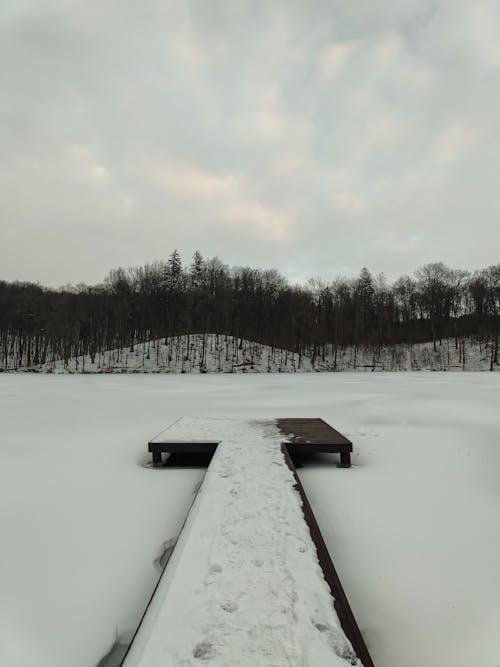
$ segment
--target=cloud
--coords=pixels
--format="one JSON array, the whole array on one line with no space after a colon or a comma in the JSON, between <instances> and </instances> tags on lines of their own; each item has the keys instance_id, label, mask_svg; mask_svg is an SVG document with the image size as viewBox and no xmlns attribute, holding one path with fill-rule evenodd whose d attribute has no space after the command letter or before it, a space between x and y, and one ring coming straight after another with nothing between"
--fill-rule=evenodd
<instances>
[{"instance_id":1,"label":"cloud","mask_svg":"<svg viewBox=\"0 0 500 667\"><path fill-rule=\"evenodd\" d=\"M209 217L215 226L229 227L233 233L237 232L243 236L255 236L262 237L269 241L282 241L290 238L293 221L293 215L288 211L267 205L254 198L247 192L245 180L241 177L232 174L220 175L204 171L197 166L164 162L156 162L145 169L154 183L162 189L177 197L182 197L190 203L193 209L198 208L199 216Z\"/></svg>"},{"instance_id":2,"label":"cloud","mask_svg":"<svg viewBox=\"0 0 500 667\"><path fill-rule=\"evenodd\" d=\"M355 46L353 42L344 42L338 43L334 42L329 44L320 52L317 66L319 79L325 83L337 76L346 64L353 51Z\"/></svg>"},{"instance_id":3,"label":"cloud","mask_svg":"<svg viewBox=\"0 0 500 667\"><path fill-rule=\"evenodd\" d=\"M340 192L334 196L334 206L340 211L344 213L355 213L361 211L365 208L365 203L362 197L361 197L355 193L349 192Z\"/></svg>"},{"instance_id":4,"label":"cloud","mask_svg":"<svg viewBox=\"0 0 500 667\"><path fill-rule=\"evenodd\" d=\"M242 186L241 179L231 174L220 176L206 172L193 166L161 162L146 169L152 179L163 188L185 197L200 199L213 199L233 197L239 193Z\"/></svg>"},{"instance_id":5,"label":"cloud","mask_svg":"<svg viewBox=\"0 0 500 667\"><path fill-rule=\"evenodd\" d=\"M109 173L106 168L101 165L95 165L92 169L92 175L96 182L100 184L104 184L110 181L110 177Z\"/></svg>"},{"instance_id":6,"label":"cloud","mask_svg":"<svg viewBox=\"0 0 500 667\"><path fill-rule=\"evenodd\" d=\"M233 229L237 228L243 236L257 232L260 235L265 235L269 240L278 242L289 240L291 233L292 216L289 213L263 205L257 201L241 199L230 203L226 209L222 212L222 217Z\"/></svg>"},{"instance_id":7,"label":"cloud","mask_svg":"<svg viewBox=\"0 0 500 667\"><path fill-rule=\"evenodd\" d=\"M476 145L480 138L481 130L476 125L471 123L467 119L455 118L448 123L442 130L436 138L436 160L440 163L447 163L455 161L465 157L468 152Z\"/></svg>"},{"instance_id":8,"label":"cloud","mask_svg":"<svg viewBox=\"0 0 500 667\"><path fill-rule=\"evenodd\" d=\"M211 3L62 1L8 1L0 12L0 67L3 85L0 109L0 263L4 278L33 279L52 284L98 280L114 265L137 264L168 254L175 246L187 255L197 248L206 254L218 254L230 264L274 265L291 275L334 275L337 270L357 272L364 264L391 277L433 258L470 269L498 261L500 198L496 181L500 163L500 133L496 116L500 101L498 85L500 10L496 0L381 0L377 3L311 2L237 3L221 0Z\"/></svg>"}]
</instances>

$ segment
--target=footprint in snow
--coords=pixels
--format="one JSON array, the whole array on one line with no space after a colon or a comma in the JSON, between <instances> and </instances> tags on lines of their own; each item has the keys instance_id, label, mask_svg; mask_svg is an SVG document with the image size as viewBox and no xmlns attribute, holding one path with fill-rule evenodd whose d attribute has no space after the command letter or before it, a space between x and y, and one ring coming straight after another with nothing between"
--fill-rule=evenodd
<instances>
[{"instance_id":1,"label":"footprint in snow","mask_svg":"<svg viewBox=\"0 0 500 667\"><path fill-rule=\"evenodd\" d=\"M287 533L287 535L291 537L293 541L294 542L298 552L303 553L307 552L308 549L306 543L302 539L295 536L291 533Z\"/></svg>"},{"instance_id":2,"label":"footprint in snow","mask_svg":"<svg viewBox=\"0 0 500 667\"><path fill-rule=\"evenodd\" d=\"M349 661L352 666L359 666L360 664L358 659L355 653L343 634L338 629L334 628L327 624L322 623L312 619L310 620L318 632L327 637L329 643L337 655L342 658Z\"/></svg>"},{"instance_id":3,"label":"footprint in snow","mask_svg":"<svg viewBox=\"0 0 500 667\"><path fill-rule=\"evenodd\" d=\"M222 566L218 564L214 564L210 566L209 571L206 576L204 580L204 584L207 585L214 583L214 582L222 572Z\"/></svg>"},{"instance_id":4,"label":"footprint in snow","mask_svg":"<svg viewBox=\"0 0 500 667\"><path fill-rule=\"evenodd\" d=\"M329 626L321 623L313 622L314 627L320 632L323 633L329 630Z\"/></svg>"},{"instance_id":5,"label":"footprint in snow","mask_svg":"<svg viewBox=\"0 0 500 667\"><path fill-rule=\"evenodd\" d=\"M203 640L196 645L193 651L193 657L202 661L208 661L215 657L215 649L212 643L206 640Z\"/></svg>"}]
</instances>

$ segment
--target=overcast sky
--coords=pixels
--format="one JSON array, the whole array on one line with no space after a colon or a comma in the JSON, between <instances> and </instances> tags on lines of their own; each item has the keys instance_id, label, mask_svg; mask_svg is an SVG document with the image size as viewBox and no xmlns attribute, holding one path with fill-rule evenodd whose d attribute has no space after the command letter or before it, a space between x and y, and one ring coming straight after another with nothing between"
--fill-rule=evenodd
<instances>
[{"instance_id":1,"label":"overcast sky","mask_svg":"<svg viewBox=\"0 0 500 667\"><path fill-rule=\"evenodd\" d=\"M206 257L217 255L227 263L277 268L293 280L357 274L364 265L391 278L437 259L459 268L478 268L500 261L500 3L496 0L343 0L315 1L201 0L197 1L135 0L1 0L0 17L0 278L38 281L50 285L101 281L111 267L137 265L167 256L176 247L187 263L197 247Z\"/></svg>"}]
</instances>

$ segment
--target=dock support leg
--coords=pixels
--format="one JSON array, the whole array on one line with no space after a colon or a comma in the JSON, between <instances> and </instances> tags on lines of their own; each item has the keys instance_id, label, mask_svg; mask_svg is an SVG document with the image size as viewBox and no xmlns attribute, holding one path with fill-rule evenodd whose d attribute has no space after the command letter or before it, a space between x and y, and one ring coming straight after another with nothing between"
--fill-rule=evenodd
<instances>
[{"instance_id":1,"label":"dock support leg","mask_svg":"<svg viewBox=\"0 0 500 667\"><path fill-rule=\"evenodd\" d=\"M153 464L156 468L156 466L161 466L162 464L162 456L161 452L154 452L152 453L153 459Z\"/></svg>"},{"instance_id":2,"label":"dock support leg","mask_svg":"<svg viewBox=\"0 0 500 667\"><path fill-rule=\"evenodd\" d=\"M344 452L346 453L340 453L340 467L347 468L351 467L350 453L348 452Z\"/></svg>"}]
</instances>

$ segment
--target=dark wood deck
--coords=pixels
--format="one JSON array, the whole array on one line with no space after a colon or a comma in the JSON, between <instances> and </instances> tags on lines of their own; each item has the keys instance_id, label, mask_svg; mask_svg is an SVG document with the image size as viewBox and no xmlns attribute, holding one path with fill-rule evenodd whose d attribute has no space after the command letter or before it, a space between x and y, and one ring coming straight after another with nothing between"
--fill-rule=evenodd
<instances>
[{"instance_id":1,"label":"dark wood deck","mask_svg":"<svg viewBox=\"0 0 500 667\"><path fill-rule=\"evenodd\" d=\"M288 452L292 455L297 454L328 453L340 453L341 467L350 467L350 455L353 450L352 442L320 418L280 418L276 420L278 427L285 438L284 444L286 444Z\"/></svg>"},{"instance_id":2,"label":"dark wood deck","mask_svg":"<svg viewBox=\"0 0 500 667\"><path fill-rule=\"evenodd\" d=\"M186 456L193 455L203 455L211 457L215 452L220 441L206 440L193 440L189 441L169 440L153 440L148 443L148 451L152 453L153 463L156 466L162 464L162 453L166 453L174 455L180 454Z\"/></svg>"}]
</instances>

